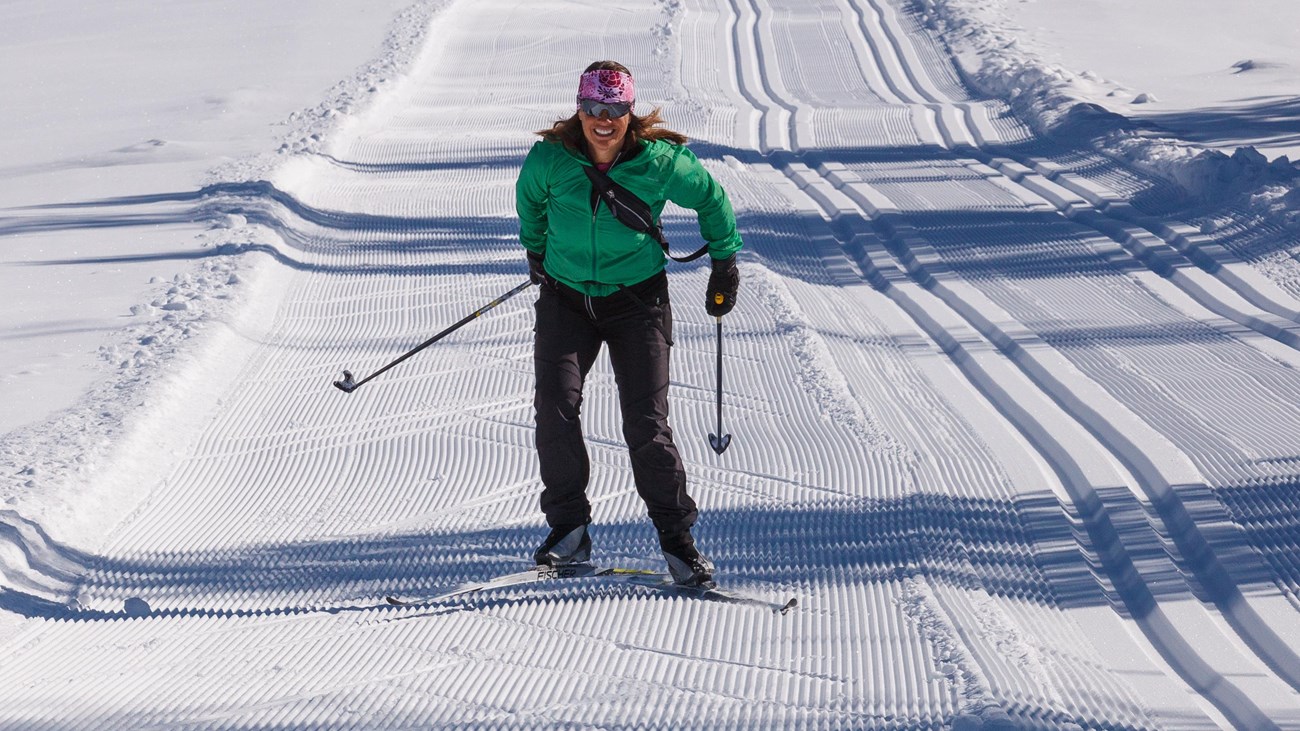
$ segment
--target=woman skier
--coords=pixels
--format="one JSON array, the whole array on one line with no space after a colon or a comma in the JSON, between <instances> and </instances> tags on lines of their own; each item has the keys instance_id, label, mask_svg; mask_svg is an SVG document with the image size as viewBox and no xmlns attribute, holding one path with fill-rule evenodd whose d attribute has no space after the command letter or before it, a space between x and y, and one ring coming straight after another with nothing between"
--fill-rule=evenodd
<instances>
[{"instance_id":1,"label":"woman skier","mask_svg":"<svg viewBox=\"0 0 1300 731\"><path fill-rule=\"evenodd\" d=\"M594 184L600 176L583 169L592 167L648 205L656 223L666 201L694 210L713 265L705 300L708 314L719 318L733 309L739 282L735 253L743 246L727 194L685 146L686 137L663 127L658 108L644 118L633 113L636 97L632 73L614 61L592 63L580 77L576 113L541 132L524 163L516 185L517 210L531 278L541 288L536 307L535 350L536 443L543 487L540 503L551 531L533 556L538 565L559 565L589 561L591 511L586 492L590 469L579 417L584 383L602 345L608 346L636 488L658 533L659 542L674 581L683 585L712 586L713 564L696 547L690 530L698 518L696 503L688 493L684 468L668 422L668 390L672 319L665 269L667 245L649 233L636 230L611 213Z\"/></svg>"}]
</instances>

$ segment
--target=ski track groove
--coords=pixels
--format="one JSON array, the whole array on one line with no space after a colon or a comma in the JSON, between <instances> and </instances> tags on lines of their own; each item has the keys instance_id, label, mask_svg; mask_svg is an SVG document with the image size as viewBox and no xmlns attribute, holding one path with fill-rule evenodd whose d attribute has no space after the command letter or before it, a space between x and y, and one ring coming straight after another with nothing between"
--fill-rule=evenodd
<instances>
[{"instance_id":1,"label":"ski track groove","mask_svg":"<svg viewBox=\"0 0 1300 731\"><path fill-rule=\"evenodd\" d=\"M1191 450L1193 454L1198 454L1196 455L1204 454L1204 451L1198 449L1196 450ZM1281 423L1287 423L1287 419L1283 419ZM1148 368L1148 372L1155 372ZM1212 455L1214 450L1209 450ZM1148 228L1152 228L1149 225ZM1244 393L1249 393L1248 391ZM1291 682L1294 683L1294 680ZM1097 189L1092 189L1095 190Z\"/></svg>"},{"instance_id":2,"label":"ski track groove","mask_svg":"<svg viewBox=\"0 0 1300 731\"><path fill-rule=\"evenodd\" d=\"M1220 703L1238 704L1243 702L1240 697L1228 697L1226 698L1220 697ZM1238 713L1243 713L1250 714L1250 703L1245 703L1246 709L1239 708L1233 709ZM913 270L913 277L917 276L916 269L923 265L914 265L908 265L908 268ZM1256 710L1254 717L1254 722L1260 722L1265 716L1260 715ZM948 302L960 311L963 309L959 305L953 305L953 300L949 299ZM1184 648L1173 654L1179 655L1191 648ZM913 242L903 239L908 242L902 245L906 247ZM1250 715L1238 716L1239 719L1244 718L1250 718ZM923 282L926 280L917 280Z\"/></svg>"},{"instance_id":3,"label":"ski track groove","mask_svg":"<svg viewBox=\"0 0 1300 731\"><path fill-rule=\"evenodd\" d=\"M909 72L908 77L911 82L915 85L920 86L916 84L917 77ZM899 52L901 56L903 52L900 50L898 45L895 45L895 50ZM945 134L945 139L952 139L949 135ZM930 100L934 99L931 95ZM788 176L790 174L787 170ZM912 66L908 68L914 67L915 65ZM929 96L928 92L926 96ZM1275 668L1276 670L1276 665Z\"/></svg>"},{"instance_id":4,"label":"ski track groove","mask_svg":"<svg viewBox=\"0 0 1300 731\"><path fill-rule=\"evenodd\" d=\"M1213 450L1209 450L1211 455L1212 453L1213 455Z\"/></svg>"},{"instance_id":5,"label":"ski track groove","mask_svg":"<svg viewBox=\"0 0 1300 731\"><path fill-rule=\"evenodd\" d=\"M1240 267L1223 267L1186 240L1192 229L1177 222L1171 226L1135 212L1123 197L1125 192L1130 196L1137 192L1139 183L1130 181L1127 191L1114 192L1105 185L1094 185L1066 167L1045 160L1019 157L996 140L979 133L971 103L956 103L965 112L966 122L958 119L946 123L939 117L939 130L946 147L996 167L1014 182L1022 185L1023 172L1010 172L992 156L1001 155L1014 167L1031 170L1058 184L1075 197L1071 200L1043 194L1041 188L1029 188L1071 218L1091 226L1125 246L1134 256L1155 269L1171 271L1181 288L1197 292L1193 296L1217 312L1295 348L1300 345L1291 323L1270 321L1268 314L1295 322L1298 314L1297 301L1259 275L1239 274ZM918 63L900 63L913 96L933 105L943 98L928 76L918 75L915 69L936 67ZM897 15L882 13L877 6L875 17L890 19L879 24L896 56L916 60L915 44L901 42ZM1222 281L1221 287L1209 286L1214 292L1206 292L1206 279L1197 271L1189 275L1180 268L1193 265ZM1116 223L1142 227L1143 231L1115 234ZM1268 313L1241 311L1252 309L1231 301L1235 296ZM1092 223L1097 213L1104 217L1104 224ZM1094 218L1079 213L1086 206ZM1236 292L1226 295L1220 290L1225 287ZM1152 236L1165 243L1153 245ZM910 96L896 87L904 98Z\"/></svg>"},{"instance_id":6,"label":"ski track groove","mask_svg":"<svg viewBox=\"0 0 1300 731\"><path fill-rule=\"evenodd\" d=\"M1213 251L1217 240L1127 203L1149 184L1097 159L1011 153L1028 132L999 113L1005 105L968 98L949 62L912 17L881 0L729 0L724 12L690 3L670 39L679 54L685 130L759 157L706 162L761 229L746 232L750 306L728 318L728 424L738 439L723 460L710 453L712 354L703 316L679 298L675 428L706 510L700 533L722 568L758 588L797 583L802 607L784 617L600 584L494 594L472 611L368 610L335 614L240 614L345 605L396 589L422 591L483 575L526 553L541 524L534 510L527 307L507 306L369 387L346 397L327 386L343 366L360 375L515 283L524 273L513 241L512 168L568 91L572 53L623 58L647 90L670 88L671 64L637 28L662 22L661 7L609 14L596 37L547 39L536 30L574 8L561 1L512 4L505 18L466 2L443 10L411 75L319 156L299 161L265 184L228 185L204 204L277 232L276 258L291 269L285 303L197 444L91 556L81 581L93 608L114 612L128 596L146 597L155 615L111 621L42 621L6 648L0 683L22 697L4 715L46 728L179 728L460 725L486 727L656 722L689 727L706 708L717 727L942 727L959 715L997 709L1036 727L1156 728L1173 723L1260 728L1300 726L1295 646L1274 639L1296 612L1297 543L1281 524L1263 538L1256 525L1289 513L1296 429L1269 432L1262 424L1300 424L1296 358L1297 295ZM612 381L603 362L592 373L585 415L602 549L651 563L655 553L625 470ZM1007 232L968 227L982 253L1025 262L1019 282L993 271L926 211L1050 213L1053 228L1007 243ZM465 58L488 76L518 66L521 53L481 54L486 37L494 48L532 49L544 87L487 116L466 110ZM811 578L772 562L779 549L750 547L748 522L772 510L786 515L763 524L777 541L826 542L869 557L860 565L810 558ZM1094 335L1040 332L1069 321L1051 306L1060 289L1120 330L1159 324L1159 348L1099 343ZM924 148L932 161L839 163L828 150ZM1100 604L1075 607L1053 561L1071 555ZM797 41L813 37L842 76L810 78ZM1040 277L1034 269L1057 260L1087 261L1094 274ZM841 531L894 504L911 506L880 522L883 536ZM674 296L703 288L705 272L685 267L673 273ZM37 688L55 689L80 703L55 709ZM1253 580L1279 585L1283 596L1256 595ZM1032 521L1041 509L1061 518L1055 529ZM121 689L122 666L148 678ZM23 662L78 654L85 663ZM796 449L782 434L817 435ZM1105 635L1124 664L1094 642ZM202 695L183 676L204 676Z\"/></svg>"}]
</instances>

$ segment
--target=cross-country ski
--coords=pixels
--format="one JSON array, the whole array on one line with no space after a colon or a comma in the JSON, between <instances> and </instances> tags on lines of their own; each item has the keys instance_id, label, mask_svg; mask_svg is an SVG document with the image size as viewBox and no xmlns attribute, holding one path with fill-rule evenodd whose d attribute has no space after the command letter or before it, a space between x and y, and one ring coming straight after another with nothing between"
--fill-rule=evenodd
<instances>
[{"instance_id":1,"label":"cross-country ski","mask_svg":"<svg viewBox=\"0 0 1300 731\"><path fill-rule=\"evenodd\" d=\"M393 606L415 606L432 605L504 588L572 579L594 578L644 586L679 595L766 608L783 615L798 605L797 597L790 597L782 601L774 601L721 588L716 585L704 586L692 586L677 584L669 574L648 570L617 567L600 567L590 564L573 564L561 566L539 566L524 571L497 576L489 579L468 583L448 592L424 596L387 595L384 601Z\"/></svg>"}]
</instances>

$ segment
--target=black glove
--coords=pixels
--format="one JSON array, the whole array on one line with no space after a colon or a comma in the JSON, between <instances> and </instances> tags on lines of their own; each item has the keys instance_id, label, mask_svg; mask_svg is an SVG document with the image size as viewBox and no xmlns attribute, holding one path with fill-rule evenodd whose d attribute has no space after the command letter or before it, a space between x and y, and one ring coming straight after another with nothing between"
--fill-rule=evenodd
<instances>
[{"instance_id":1,"label":"black glove","mask_svg":"<svg viewBox=\"0 0 1300 731\"><path fill-rule=\"evenodd\" d=\"M529 271L529 277L532 284L537 285L543 284L547 279L543 264L544 259L544 255L536 253L528 250L526 255Z\"/></svg>"},{"instance_id":2,"label":"black glove","mask_svg":"<svg viewBox=\"0 0 1300 731\"><path fill-rule=\"evenodd\" d=\"M734 308L739 284L739 274L735 254L725 259L712 259L712 272L709 280L707 293L706 308L709 315L719 317L727 314Z\"/></svg>"}]
</instances>

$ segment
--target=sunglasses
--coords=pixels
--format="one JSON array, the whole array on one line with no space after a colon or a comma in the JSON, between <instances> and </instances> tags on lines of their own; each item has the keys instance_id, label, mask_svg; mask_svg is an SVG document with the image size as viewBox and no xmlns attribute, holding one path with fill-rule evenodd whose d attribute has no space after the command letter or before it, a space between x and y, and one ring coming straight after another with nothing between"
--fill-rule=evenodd
<instances>
[{"instance_id":1,"label":"sunglasses","mask_svg":"<svg viewBox=\"0 0 1300 731\"><path fill-rule=\"evenodd\" d=\"M600 117L602 113L607 114L609 119L618 119L628 114L632 108L632 103L626 102L605 102L583 98L578 98L579 108L586 114L593 117Z\"/></svg>"}]
</instances>

